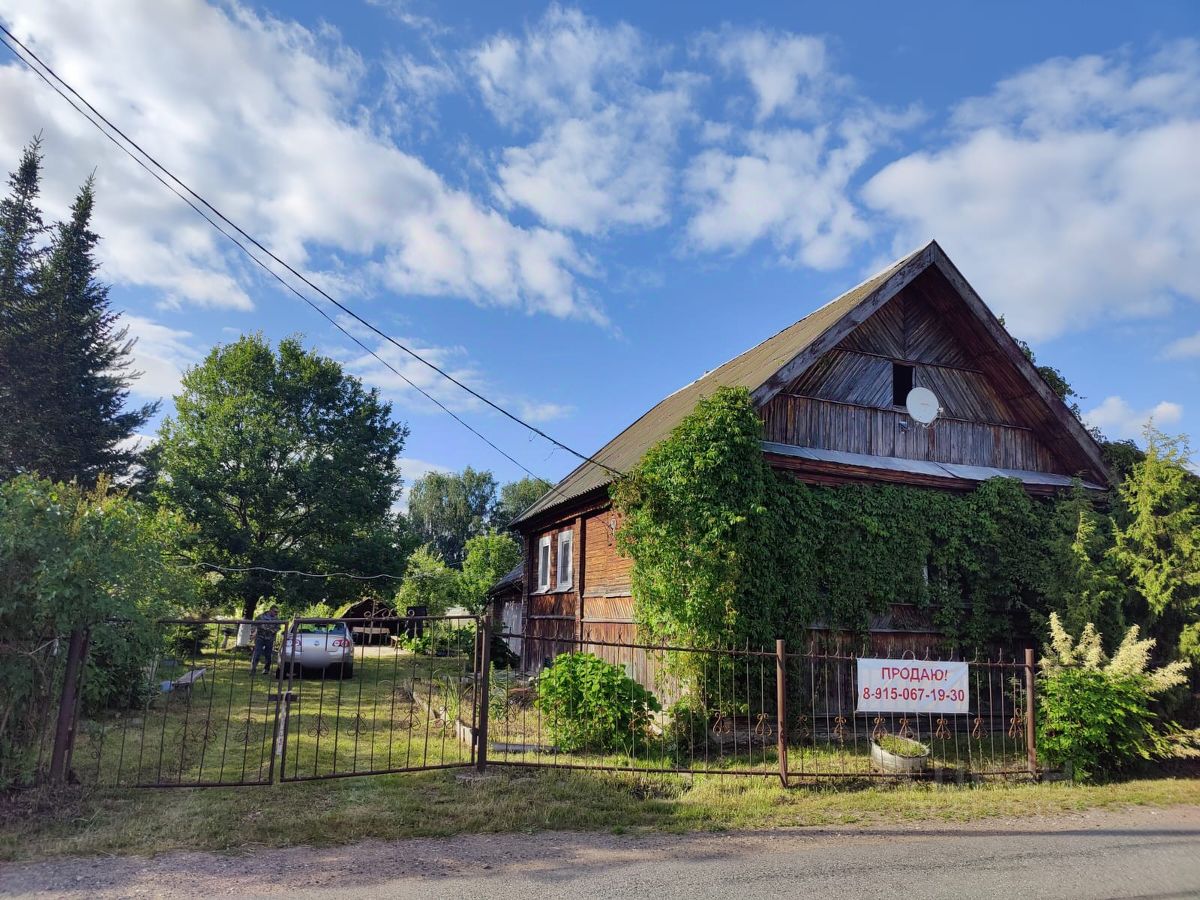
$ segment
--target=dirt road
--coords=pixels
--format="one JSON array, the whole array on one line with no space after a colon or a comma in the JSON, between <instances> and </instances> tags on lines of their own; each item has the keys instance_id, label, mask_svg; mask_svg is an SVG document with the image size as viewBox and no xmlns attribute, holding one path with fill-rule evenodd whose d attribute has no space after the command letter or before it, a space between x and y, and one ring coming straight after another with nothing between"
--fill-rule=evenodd
<instances>
[{"instance_id":1,"label":"dirt road","mask_svg":"<svg viewBox=\"0 0 1200 900\"><path fill-rule=\"evenodd\" d=\"M829 896L917 900L954 897L1087 898L1167 898L1200 896L1200 806L1083 814L1045 819L995 819L970 825L914 824L885 828L629 836L563 833L486 835L389 843L371 842L336 848L249 851L238 856L191 853L145 858L60 860L9 866L0 871L0 896L85 898L285 895L304 898L446 898L654 896L691 898Z\"/></svg>"}]
</instances>

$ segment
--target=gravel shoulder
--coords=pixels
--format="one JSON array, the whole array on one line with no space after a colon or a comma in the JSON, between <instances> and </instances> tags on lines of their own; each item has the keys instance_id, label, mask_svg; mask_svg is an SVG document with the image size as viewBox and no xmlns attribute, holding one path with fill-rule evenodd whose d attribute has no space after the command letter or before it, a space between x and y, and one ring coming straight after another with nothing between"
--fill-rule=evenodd
<instances>
[{"instance_id":1,"label":"gravel shoulder","mask_svg":"<svg viewBox=\"0 0 1200 900\"><path fill-rule=\"evenodd\" d=\"M953 825L937 822L863 828L839 827L689 835L565 833L466 835L452 838L362 842L341 847L258 850L244 854L168 853L152 858L67 858L5 866L0 872L0 895L19 897L181 897L289 895L303 897L481 897L536 891L539 896L594 897L632 891L673 896L796 896L803 888L834 887L839 895L927 897L995 896L999 891L1016 890L1024 897L1193 896L1200 892L1200 805L1158 809L1137 808L1029 818L1005 818Z\"/></svg>"}]
</instances>

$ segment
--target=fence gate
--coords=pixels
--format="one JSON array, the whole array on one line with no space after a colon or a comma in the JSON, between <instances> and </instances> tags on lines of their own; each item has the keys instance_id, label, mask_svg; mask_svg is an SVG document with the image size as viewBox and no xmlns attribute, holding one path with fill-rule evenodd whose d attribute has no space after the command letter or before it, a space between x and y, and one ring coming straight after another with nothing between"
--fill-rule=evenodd
<instances>
[{"instance_id":1,"label":"fence gate","mask_svg":"<svg viewBox=\"0 0 1200 900\"><path fill-rule=\"evenodd\" d=\"M386 618L382 619L295 619L287 622L222 619L161 621L163 652L146 668L124 673L108 665L97 667L107 683L81 686L84 694L102 692L107 702L102 712L80 716L74 731L73 772L81 782L101 786L194 787L249 785L468 766L476 760L474 739L477 620L473 617ZM91 651L93 661L116 659L138 639L129 625L107 623L92 630ZM275 632L271 654L252 660L253 646L237 645L255 627L260 634ZM118 678L129 685L117 691L112 687Z\"/></svg>"},{"instance_id":2,"label":"fence gate","mask_svg":"<svg viewBox=\"0 0 1200 900\"><path fill-rule=\"evenodd\" d=\"M253 785L485 765L769 777L788 783L897 777L877 749L905 747L904 737L925 748L924 761L904 764L911 775L942 780L1038 774L1034 742L1033 657L971 661L968 676L955 690L961 706L953 713L861 712L857 657L809 648L709 649L491 632L474 616L333 619L164 621L158 646L169 648L144 669L123 672L117 660L143 657L134 629L116 622L92 629L90 644L98 683L82 685L85 711L104 697L104 711L77 719L72 769L81 782L102 785L173 787ZM520 656L505 649L520 641L527 658L551 660L573 649L597 656L628 673L629 696L613 696L603 709L548 709L538 698L537 675L519 668ZM270 653L253 654L243 639L252 627L274 638Z\"/></svg>"}]
</instances>

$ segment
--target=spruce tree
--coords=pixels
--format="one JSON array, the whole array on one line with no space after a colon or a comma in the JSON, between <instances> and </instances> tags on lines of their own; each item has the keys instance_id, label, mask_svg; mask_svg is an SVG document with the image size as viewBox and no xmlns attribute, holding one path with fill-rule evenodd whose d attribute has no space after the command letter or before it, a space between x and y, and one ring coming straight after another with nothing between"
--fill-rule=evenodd
<instances>
[{"instance_id":1,"label":"spruce tree","mask_svg":"<svg viewBox=\"0 0 1200 900\"><path fill-rule=\"evenodd\" d=\"M41 161L40 136L25 147L18 167L9 177L9 194L0 201L0 479L21 472L26 432L23 427L24 402L34 385L34 369L31 365L27 332L34 296L34 281L40 258L39 241L46 231L37 202L39 190Z\"/></svg>"},{"instance_id":2,"label":"spruce tree","mask_svg":"<svg viewBox=\"0 0 1200 900\"><path fill-rule=\"evenodd\" d=\"M67 220L50 229L51 239L43 251L36 248L36 237L42 232L40 215L34 215L40 157L36 140L30 145L12 182L13 192L1 214L10 214L0 221L3 248L13 247L11 285L6 299L0 347L6 358L0 377L1 463L5 477L28 471L59 481L77 480L88 485L104 474L119 478L130 476L137 458L127 441L156 411L157 403L127 409L133 341L109 305L108 286L98 280L95 252L99 238L90 226L95 202L93 179L89 177L78 193Z\"/></svg>"}]
</instances>

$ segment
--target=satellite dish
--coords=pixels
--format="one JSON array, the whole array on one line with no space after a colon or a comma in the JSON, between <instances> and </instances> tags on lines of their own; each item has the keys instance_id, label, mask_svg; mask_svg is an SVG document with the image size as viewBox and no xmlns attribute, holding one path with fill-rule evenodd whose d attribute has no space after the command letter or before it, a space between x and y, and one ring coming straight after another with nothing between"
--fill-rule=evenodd
<instances>
[{"instance_id":1,"label":"satellite dish","mask_svg":"<svg viewBox=\"0 0 1200 900\"><path fill-rule=\"evenodd\" d=\"M924 387L915 387L908 393L905 404L908 413L913 420L922 425L929 425L936 419L940 411L938 398L932 391Z\"/></svg>"}]
</instances>

